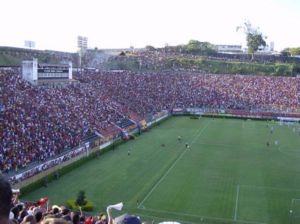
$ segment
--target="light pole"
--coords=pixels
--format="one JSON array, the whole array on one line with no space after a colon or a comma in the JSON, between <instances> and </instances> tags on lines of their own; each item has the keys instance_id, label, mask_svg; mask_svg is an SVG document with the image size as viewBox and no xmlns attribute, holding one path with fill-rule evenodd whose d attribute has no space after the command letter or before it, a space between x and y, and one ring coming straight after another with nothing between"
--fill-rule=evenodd
<instances>
[{"instance_id":1,"label":"light pole","mask_svg":"<svg viewBox=\"0 0 300 224\"><path fill-rule=\"evenodd\" d=\"M88 43L88 39L87 37L79 36L77 38L77 46L79 49L79 62L80 72L82 72L82 58L87 48Z\"/></svg>"}]
</instances>

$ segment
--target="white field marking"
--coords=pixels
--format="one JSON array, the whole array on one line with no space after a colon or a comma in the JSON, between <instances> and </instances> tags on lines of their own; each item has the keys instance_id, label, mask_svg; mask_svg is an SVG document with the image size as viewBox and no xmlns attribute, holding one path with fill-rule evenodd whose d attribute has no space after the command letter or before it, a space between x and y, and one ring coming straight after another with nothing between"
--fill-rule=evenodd
<instances>
[{"instance_id":1,"label":"white field marking","mask_svg":"<svg viewBox=\"0 0 300 224\"><path fill-rule=\"evenodd\" d=\"M146 207L142 205L138 205L138 208L141 209L146 209Z\"/></svg>"},{"instance_id":2,"label":"white field marking","mask_svg":"<svg viewBox=\"0 0 300 224\"><path fill-rule=\"evenodd\" d=\"M239 185L240 187L253 188L259 188L264 189L262 188L268 189L280 191L300 191L300 189L290 188L281 188L268 186L264 186L248 185Z\"/></svg>"},{"instance_id":3,"label":"white field marking","mask_svg":"<svg viewBox=\"0 0 300 224\"><path fill-rule=\"evenodd\" d=\"M160 217L147 215L136 213L134 214L139 216L146 217L157 219L168 219L165 217ZM198 224L193 222L187 221L189 222L182 220L176 219L176 220L172 218L172 220L176 221L177 222L188 224Z\"/></svg>"},{"instance_id":4,"label":"white field marking","mask_svg":"<svg viewBox=\"0 0 300 224\"><path fill-rule=\"evenodd\" d=\"M163 176L162 176L152 188L149 192L141 202L138 206L138 208L143 205L144 202L150 197L153 192L166 177L175 166L177 163L183 156L186 152L187 150L185 149L180 155L173 163ZM195 136L192 141L190 145L191 146L200 136L208 126L211 123L207 123L207 125L198 132L200 133L196 133Z\"/></svg>"},{"instance_id":5,"label":"white field marking","mask_svg":"<svg viewBox=\"0 0 300 224\"><path fill-rule=\"evenodd\" d=\"M290 210L294 211L293 210L293 206L295 201L300 201L300 199L298 198L293 198L291 201Z\"/></svg>"},{"instance_id":6,"label":"white field marking","mask_svg":"<svg viewBox=\"0 0 300 224\"><path fill-rule=\"evenodd\" d=\"M289 156L294 157L296 153L296 156L299 155L300 151L299 153L299 150L292 150L292 152L290 151L286 152L281 150L283 149L279 146L278 145L277 149L279 152L285 155ZM286 150L290 150L292 149L288 149L284 148Z\"/></svg>"},{"instance_id":7,"label":"white field marking","mask_svg":"<svg viewBox=\"0 0 300 224\"><path fill-rule=\"evenodd\" d=\"M297 200L297 199L293 198L291 201L290 210L292 210L293 209L294 201ZM300 199L298 199L298 200L299 200Z\"/></svg>"},{"instance_id":8,"label":"white field marking","mask_svg":"<svg viewBox=\"0 0 300 224\"><path fill-rule=\"evenodd\" d=\"M237 219L238 206L239 196L240 186L238 185L237 184L236 198L235 205L234 220L235 222Z\"/></svg>"},{"instance_id":9,"label":"white field marking","mask_svg":"<svg viewBox=\"0 0 300 224\"><path fill-rule=\"evenodd\" d=\"M142 209L140 210L156 212L163 214L167 214L174 215L184 216L194 218L192 217L197 218L211 220L221 221L228 222L244 223L247 224L267 224L263 222L251 221L239 220L235 220L224 218L215 217L205 216L201 216L187 213L173 212L166 211L162 210L152 209Z\"/></svg>"}]
</instances>

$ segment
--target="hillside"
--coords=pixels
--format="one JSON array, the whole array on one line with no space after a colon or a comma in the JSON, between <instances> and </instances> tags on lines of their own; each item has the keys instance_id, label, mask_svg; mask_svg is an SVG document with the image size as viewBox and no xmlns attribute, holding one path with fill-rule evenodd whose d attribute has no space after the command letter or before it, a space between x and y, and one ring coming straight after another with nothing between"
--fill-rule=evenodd
<instances>
[{"instance_id":1,"label":"hillside","mask_svg":"<svg viewBox=\"0 0 300 224\"><path fill-rule=\"evenodd\" d=\"M18 66L20 65L22 60L26 60L34 58L37 58L40 62L47 63L67 63L71 61L75 67L78 63L78 54L76 53L63 52L47 50L37 50L21 48L7 47L0 47L0 66Z\"/></svg>"}]
</instances>

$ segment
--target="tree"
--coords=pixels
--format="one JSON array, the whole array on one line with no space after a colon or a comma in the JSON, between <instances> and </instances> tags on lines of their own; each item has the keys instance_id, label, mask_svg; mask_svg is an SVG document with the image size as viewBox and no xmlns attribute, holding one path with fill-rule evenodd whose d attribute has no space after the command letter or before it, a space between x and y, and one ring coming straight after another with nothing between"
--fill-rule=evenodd
<instances>
[{"instance_id":1,"label":"tree","mask_svg":"<svg viewBox=\"0 0 300 224\"><path fill-rule=\"evenodd\" d=\"M82 191L82 190L78 192L76 202L77 205L82 206L86 204L85 195L85 191Z\"/></svg>"},{"instance_id":2,"label":"tree","mask_svg":"<svg viewBox=\"0 0 300 224\"><path fill-rule=\"evenodd\" d=\"M300 55L300 47L296 47L298 48L291 48L290 51L291 56Z\"/></svg>"},{"instance_id":3,"label":"tree","mask_svg":"<svg viewBox=\"0 0 300 224\"><path fill-rule=\"evenodd\" d=\"M254 57L254 53L258 50L260 46L266 46L266 43L264 39L267 37L263 37L262 33L260 32L259 27L253 27L251 23L248 21L246 21L242 26L238 26L236 29L236 31L242 30L246 35L247 46L248 48L248 53L252 54L252 60Z\"/></svg>"},{"instance_id":4,"label":"tree","mask_svg":"<svg viewBox=\"0 0 300 224\"><path fill-rule=\"evenodd\" d=\"M282 56L288 57L291 56L290 52L290 48L286 48L284 49L280 52Z\"/></svg>"},{"instance_id":5,"label":"tree","mask_svg":"<svg viewBox=\"0 0 300 224\"><path fill-rule=\"evenodd\" d=\"M156 50L153 46L149 45L148 44L145 48L147 49L145 50L151 51L155 51Z\"/></svg>"},{"instance_id":6,"label":"tree","mask_svg":"<svg viewBox=\"0 0 300 224\"><path fill-rule=\"evenodd\" d=\"M286 48L281 51L281 55L286 56L291 56L300 55L300 47L296 47L298 48Z\"/></svg>"},{"instance_id":7,"label":"tree","mask_svg":"<svg viewBox=\"0 0 300 224\"><path fill-rule=\"evenodd\" d=\"M262 36L262 34L254 34L250 33L248 34L247 35L247 40L248 52L252 54L252 55L257 51L260 46L266 46L266 43Z\"/></svg>"},{"instance_id":8,"label":"tree","mask_svg":"<svg viewBox=\"0 0 300 224\"><path fill-rule=\"evenodd\" d=\"M201 42L197 40L190 40L187 45L185 45L184 49L187 53L202 54L207 55L212 54L217 52L215 46L211 44L208 42Z\"/></svg>"}]
</instances>

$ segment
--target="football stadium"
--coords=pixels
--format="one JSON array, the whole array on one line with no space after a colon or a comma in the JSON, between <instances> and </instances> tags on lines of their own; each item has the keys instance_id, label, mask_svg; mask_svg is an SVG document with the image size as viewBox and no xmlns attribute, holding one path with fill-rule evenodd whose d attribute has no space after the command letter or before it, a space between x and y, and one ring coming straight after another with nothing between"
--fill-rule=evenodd
<instances>
[{"instance_id":1,"label":"football stadium","mask_svg":"<svg viewBox=\"0 0 300 224\"><path fill-rule=\"evenodd\" d=\"M247 20L242 26L237 26L235 31L243 31L246 47L238 44L218 44L192 39L184 44L166 44L162 47L155 47L146 43L144 47L90 48L89 37L77 36L77 51L35 49L35 41L25 41L25 47L5 45L0 37L0 198L0 223L7 224L207 224L300 224L300 47L288 47L279 51L274 49L274 42L267 43L267 37Z\"/></svg>"}]
</instances>

